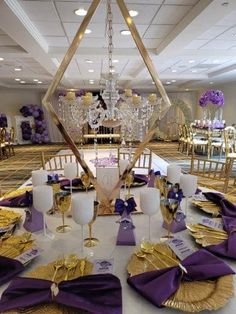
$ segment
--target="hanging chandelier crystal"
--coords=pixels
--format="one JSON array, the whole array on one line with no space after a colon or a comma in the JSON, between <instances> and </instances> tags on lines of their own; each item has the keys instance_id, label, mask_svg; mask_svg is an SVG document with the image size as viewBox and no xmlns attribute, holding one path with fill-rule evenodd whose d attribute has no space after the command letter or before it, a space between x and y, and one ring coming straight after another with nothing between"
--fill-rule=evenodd
<instances>
[{"instance_id":1,"label":"hanging chandelier crystal","mask_svg":"<svg viewBox=\"0 0 236 314\"><path fill-rule=\"evenodd\" d=\"M61 118L64 123L70 127L73 125L77 128L80 134L82 134L82 128L87 122L90 127L96 131L102 126L112 128L120 126L121 130L121 135L123 144L127 140L132 141L133 134L139 133L139 140L143 140L143 136L148 130L148 124L156 106L158 105L158 111L161 112L161 98L158 99L156 94L151 94L147 97L142 97L130 89L125 89L123 93L119 93L118 84L118 75L114 73L113 62L113 19L111 7L111 0L107 0L107 18L106 22L108 41L108 73L102 74L101 79L105 86L100 93L103 101L99 100L97 96L93 96L91 92L88 92L82 95L76 96L75 92L70 91L64 96L59 96L59 105Z\"/></svg>"}]
</instances>

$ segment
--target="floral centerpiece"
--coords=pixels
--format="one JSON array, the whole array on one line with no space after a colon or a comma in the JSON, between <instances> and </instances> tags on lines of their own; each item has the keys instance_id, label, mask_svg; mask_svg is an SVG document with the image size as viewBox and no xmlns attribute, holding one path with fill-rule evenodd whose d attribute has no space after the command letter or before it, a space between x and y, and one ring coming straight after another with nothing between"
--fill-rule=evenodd
<instances>
[{"instance_id":1,"label":"floral centerpiece","mask_svg":"<svg viewBox=\"0 0 236 314\"><path fill-rule=\"evenodd\" d=\"M224 95L222 91L218 90L209 90L204 93L201 96L199 100L199 104L203 109L203 121L208 121L208 123L212 123L215 121L221 122L222 120L222 108L224 105Z\"/></svg>"}]
</instances>

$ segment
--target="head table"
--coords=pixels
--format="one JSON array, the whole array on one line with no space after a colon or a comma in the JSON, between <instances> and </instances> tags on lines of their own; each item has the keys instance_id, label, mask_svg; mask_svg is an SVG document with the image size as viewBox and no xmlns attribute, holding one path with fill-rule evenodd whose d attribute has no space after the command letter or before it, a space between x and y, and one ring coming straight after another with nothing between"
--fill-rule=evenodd
<instances>
[{"instance_id":1,"label":"head table","mask_svg":"<svg viewBox=\"0 0 236 314\"><path fill-rule=\"evenodd\" d=\"M89 260L104 258L114 259L114 269L113 273L120 279L122 287L123 309L123 314L137 314L172 313L176 313L179 311L166 308L160 309L156 307L136 293L126 282L128 276L126 268L130 256L135 249L135 246L116 246L116 239L119 226L116 222L120 216L113 215L111 216L98 216L93 226L93 236L99 239L99 243L96 247L90 248L85 248L84 254L86 254ZM75 224L72 218L66 218L66 223L72 225L72 229L69 233L61 234L56 232L56 227L61 224L61 218L58 214L57 216L47 216L46 220L48 227L55 235L55 239L47 242L37 242L43 251L40 255L27 266L25 272L21 276L41 265L45 265L59 258L63 255L75 253L81 257L81 231L80 226ZM137 244L143 239L148 237L148 216L141 214L133 214L132 217L135 227L135 231ZM151 217L151 240L154 242L159 242L161 236L166 234L166 230L161 227L162 223L162 218L160 210L157 214ZM236 313L236 299L233 297L225 307L215 312L223 314L232 314ZM189 208L189 217L191 217L191 222L195 221L199 221L200 217L205 214L193 208ZM177 233L182 236L193 246L197 248L187 230ZM236 262L225 259L232 268L236 271ZM24 222L24 209L12 209L22 213ZM8 284L1 286L1 293L6 288ZM25 231L21 225L17 233ZM85 238L89 234L86 226L85 231ZM37 241L37 232L34 235ZM135 194L137 194L138 188L136 188ZM204 313L210 313L206 311Z\"/></svg>"}]
</instances>

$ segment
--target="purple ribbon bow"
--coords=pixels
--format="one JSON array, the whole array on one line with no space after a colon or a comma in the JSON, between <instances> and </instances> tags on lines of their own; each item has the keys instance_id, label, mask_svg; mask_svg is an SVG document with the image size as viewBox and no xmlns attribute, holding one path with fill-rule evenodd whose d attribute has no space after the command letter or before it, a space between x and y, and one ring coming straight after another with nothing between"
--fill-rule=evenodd
<instances>
[{"instance_id":1,"label":"purple ribbon bow","mask_svg":"<svg viewBox=\"0 0 236 314\"><path fill-rule=\"evenodd\" d=\"M206 247L206 249L215 254L222 256L229 257L235 259L236 259L236 219L230 218L232 217L222 216L223 223L224 227L224 229L228 234L228 239L217 245L211 245Z\"/></svg>"},{"instance_id":2,"label":"purple ribbon bow","mask_svg":"<svg viewBox=\"0 0 236 314\"><path fill-rule=\"evenodd\" d=\"M14 197L6 198L0 201L0 206L11 207L28 207L32 205L32 192L29 192L27 191L21 195Z\"/></svg>"},{"instance_id":3,"label":"purple ribbon bow","mask_svg":"<svg viewBox=\"0 0 236 314\"><path fill-rule=\"evenodd\" d=\"M122 300L120 280L112 274L101 274L97 275L91 275L77 278L76 280L64 281L57 285L51 281L47 280L28 278L18 277L14 279L3 293L0 302L0 312L2 312L20 308L24 308L44 303L55 302L59 304L84 310L96 314L122 314Z\"/></svg>"},{"instance_id":4,"label":"purple ribbon bow","mask_svg":"<svg viewBox=\"0 0 236 314\"><path fill-rule=\"evenodd\" d=\"M0 256L0 285L1 285L7 282L13 278L25 269L23 265L23 264L16 260L8 258L9 257Z\"/></svg>"},{"instance_id":5,"label":"purple ribbon bow","mask_svg":"<svg viewBox=\"0 0 236 314\"><path fill-rule=\"evenodd\" d=\"M230 274L234 274L233 270L224 262L212 254L203 249L195 252L183 260L179 266L171 267L159 270L144 273L130 277L127 281L130 286L131 286L139 293L155 305L162 308L164 302L173 294L176 292L179 287L182 280L188 281L199 280L210 280L218 278L218 277Z\"/></svg>"},{"instance_id":6,"label":"purple ribbon bow","mask_svg":"<svg viewBox=\"0 0 236 314\"><path fill-rule=\"evenodd\" d=\"M202 194L207 198L207 199L220 207L223 215L236 218L236 205L226 199L225 198L222 194L218 193L208 192Z\"/></svg>"},{"instance_id":7,"label":"purple ribbon bow","mask_svg":"<svg viewBox=\"0 0 236 314\"><path fill-rule=\"evenodd\" d=\"M136 208L136 203L133 197L132 197L125 201L121 199L116 199L115 206L115 212L120 214L121 216L125 211L128 216L131 212L136 211L135 206Z\"/></svg>"}]
</instances>

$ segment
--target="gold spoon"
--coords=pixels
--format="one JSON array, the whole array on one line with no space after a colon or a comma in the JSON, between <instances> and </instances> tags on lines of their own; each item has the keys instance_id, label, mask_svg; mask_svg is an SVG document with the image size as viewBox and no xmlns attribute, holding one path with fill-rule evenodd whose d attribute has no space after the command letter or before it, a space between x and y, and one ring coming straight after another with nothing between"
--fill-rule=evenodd
<instances>
[{"instance_id":1,"label":"gold spoon","mask_svg":"<svg viewBox=\"0 0 236 314\"><path fill-rule=\"evenodd\" d=\"M64 266L64 259L60 259L56 261L55 262L53 266L55 270L52 278L52 281L56 281L55 280L58 270Z\"/></svg>"},{"instance_id":2,"label":"gold spoon","mask_svg":"<svg viewBox=\"0 0 236 314\"><path fill-rule=\"evenodd\" d=\"M86 260L84 259L82 259L80 263L80 268L81 276L84 276L84 273L86 265Z\"/></svg>"},{"instance_id":3,"label":"gold spoon","mask_svg":"<svg viewBox=\"0 0 236 314\"><path fill-rule=\"evenodd\" d=\"M155 269L161 269L159 268L148 258L147 258L146 254L145 254L141 252L135 252L134 254L139 258L141 258L147 260L151 266L152 265Z\"/></svg>"},{"instance_id":4,"label":"gold spoon","mask_svg":"<svg viewBox=\"0 0 236 314\"><path fill-rule=\"evenodd\" d=\"M64 281L68 280L69 274L72 269L75 269L79 261L79 260L76 255L71 255L67 257L64 261L64 266L65 266L67 270Z\"/></svg>"},{"instance_id":5,"label":"gold spoon","mask_svg":"<svg viewBox=\"0 0 236 314\"><path fill-rule=\"evenodd\" d=\"M157 258L159 261L160 262L166 267L170 267L171 266L164 261L156 254L154 252L154 247L151 243L147 242L141 242L141 251L145 253L150 254Z\"/></svg>"}]
</instances>

